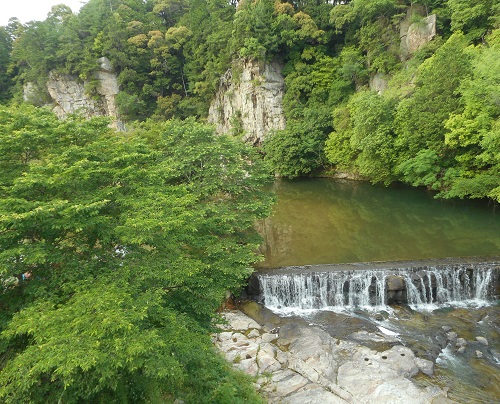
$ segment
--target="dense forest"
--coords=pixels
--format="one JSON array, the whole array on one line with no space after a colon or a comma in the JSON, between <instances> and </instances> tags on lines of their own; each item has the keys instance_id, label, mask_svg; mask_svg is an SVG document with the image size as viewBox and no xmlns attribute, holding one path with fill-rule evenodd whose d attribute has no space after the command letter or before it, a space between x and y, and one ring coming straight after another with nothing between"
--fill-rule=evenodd
<instances>
[{"instance_id":1,"label":"dense forest","mask_svg":"<svg viewBox=\"0 0 500 404\"><path fill-rule=\"evenodd\" d=\"M5 402L172 402L178 398L186 402L260 402L249 380L232 370L213 350L209 336L218 317L214 316L227 291L237 291L249 275L259 240L252 225L267 215L273 198L265 190L273 172L287 178L347 171L371 182L402 182L435 190L440 198L482 198L500 202L500 4L494 0L329 0L89 0L76 15L66 5L55 6L45 20L22 24L14 18L0 30L0 274L0 401ZM231 67L237 73L240 60L280 61L286 83L283 105L287 128L270 133L260 149L244 145L232 134L217 136L205 120L222 75ZM128 132L114 132L107 118L71 116L60 121L45 105L50 99L44 88L51 72L76 76L87 83L87 93L96 97L98 59L105 56L112 62L120 87L117 100L120 118L127 122ZM423 25L429 15L436 15L437 34L411 55L401 50L401 24ZM39 90L31 104L23 102L23 89L31 83ZM382 76L387 84L383 92L369 89L374 76Z\"/></svg>"},{"instance_id":2,"label":"dense forest","mask_svg":"<svg viewBox=\"0 0 500 404\"><path fill-rule=\"evenodd\" d=\"M500 5L494 0L362 0L344 1L310 0L295 1L265 0L89 0L76 15L66 5L55 6L45 21L22 25L14 17L8 26L0 29L0 100L19 102L25 83L43 84L51 71L74 75L87 80L89 94L94 90L93 72L98 68L97 58L107 56L118 74L120 89L117 99L121 117L128 122L193 117L204 120L222 74L239 60L250 59L265 61L278 60L284 64L286 128L267 137L263 150L274 171L287 178L334 170L351 172L373 182L388 183L398 181L439 191L439 197L461 197L500 199L499 159ZM437 36L410 55L401 50L401 25L405 22L425 25L425 16L436 15ZM375 75L382 75L388 82L384 92L371 91L368 84ZM48 97L41 91L40 104Z\"/></svg>"}]
</instances>

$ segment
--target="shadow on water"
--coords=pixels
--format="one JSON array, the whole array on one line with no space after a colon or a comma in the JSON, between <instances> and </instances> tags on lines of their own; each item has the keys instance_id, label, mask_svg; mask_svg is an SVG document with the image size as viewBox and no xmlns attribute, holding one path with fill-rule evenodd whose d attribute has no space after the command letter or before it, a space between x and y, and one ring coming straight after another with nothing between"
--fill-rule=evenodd
<instances>
[{"instance_id":1,"label":"shadow on water","mask_svg":"<svg viewBox=\"0 0 500 404\"><path fill-rule=\"evenodd\" d=\"M274 185L279 199L272 216L259 225L259 229L265 240L262 250L265 260L260 267L389 260L405 260L463 256L494 255L500 253L500 215L484 203L471 201L448 201L436 200L429 192L399 185L386 188L361 182L329 179L309 179L289 181L281 180Z\"/></svg>"}]
</instances>

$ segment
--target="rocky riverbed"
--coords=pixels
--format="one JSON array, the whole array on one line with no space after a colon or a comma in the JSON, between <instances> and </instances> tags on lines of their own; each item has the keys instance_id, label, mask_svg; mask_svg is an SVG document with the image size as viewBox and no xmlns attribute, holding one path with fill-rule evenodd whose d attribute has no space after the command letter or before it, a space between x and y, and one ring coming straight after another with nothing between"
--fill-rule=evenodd
<instances>
[{"instance_id":1,"label":"rocky riverbed","mask_svg":"<svg viewBox=\"0 0 500 404\"><path fill-rule=\"evenodd\" d=\"M447 389L434 385L429 377L434 374L434 361L417 356L387 329L359 330L354 340L334 337L321 327L309 323L305 320L285 321L255 303L250 303L242 308L248 315L239 310L227 311L223 315L227 322L219 334L214 335L214 342L228 360L237 368L256 378L256 387L270 403L307 404L326 403L453 403L447 396ZM428 379L426 383L414 381L417 376Z\"/></svg>"}]
</instances>

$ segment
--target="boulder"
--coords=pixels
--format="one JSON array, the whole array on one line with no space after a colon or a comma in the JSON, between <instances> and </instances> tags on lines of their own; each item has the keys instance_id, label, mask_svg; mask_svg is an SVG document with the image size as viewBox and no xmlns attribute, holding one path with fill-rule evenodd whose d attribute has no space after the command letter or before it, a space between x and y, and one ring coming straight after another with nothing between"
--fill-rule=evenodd
<instances>
[{"instance_id":1,"label":"boulder","mask_svg":"<svg viewBox=\"0 0 500 404\"><path fill-rule=\"evenodd\" d=\"M487 346L489 345L487 340L486 338L481 336L477 336L475 339L480 343Z\"/></svg>"}]
</instances>

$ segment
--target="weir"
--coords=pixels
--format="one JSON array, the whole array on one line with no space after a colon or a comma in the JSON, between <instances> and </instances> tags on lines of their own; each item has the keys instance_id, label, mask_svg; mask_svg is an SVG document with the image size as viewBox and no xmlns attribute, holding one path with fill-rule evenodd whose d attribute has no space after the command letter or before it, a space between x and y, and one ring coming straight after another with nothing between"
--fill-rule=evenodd
<instances>
[{"instance_id":1,"label":"weir","mask_svg":"<svg viewBox=\"0 0 500 404\"><path fill-rule=\"evenodd\" d=\"M382 310L392 304L407 304L415 309L431 309L452 305L462 305L481 306L490 303L498 298L499 291L500 263L499 257L490 257L487 261L476 258L423 261L383 262L331 265L319 265L295 267L285 267L257 272L250 287L250 292L269 308L278 310L295 309L299 310L320 309L369 309Z\"/></svg>"}]
</instances>

